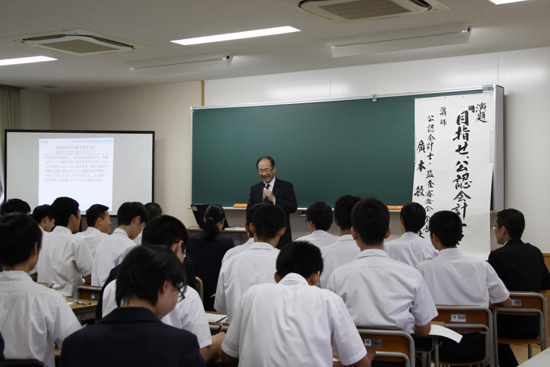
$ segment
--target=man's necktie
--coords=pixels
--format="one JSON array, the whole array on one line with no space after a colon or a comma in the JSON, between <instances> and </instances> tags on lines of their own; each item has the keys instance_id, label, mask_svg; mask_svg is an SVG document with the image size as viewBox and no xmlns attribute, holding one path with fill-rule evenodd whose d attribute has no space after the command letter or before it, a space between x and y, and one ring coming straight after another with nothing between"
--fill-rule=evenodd
<instances>
[{"instance_id":1,"label":"man's necktie","mask_svg":"<svg viewBox=\"0 0 550 367\"><path fill-rule=\"evenodd\" d=\"M271 201L264 195L263 203L266 204L271 203ZM269 189L270 188L270 184L268 183L266 183L264 187L265 189Z\"/></svg>"}]
</instances>

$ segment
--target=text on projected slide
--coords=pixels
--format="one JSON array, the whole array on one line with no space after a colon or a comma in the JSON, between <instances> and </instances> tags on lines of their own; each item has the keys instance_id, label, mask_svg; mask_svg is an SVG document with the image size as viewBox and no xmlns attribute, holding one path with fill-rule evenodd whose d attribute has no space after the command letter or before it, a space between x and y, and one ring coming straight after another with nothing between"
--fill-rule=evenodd
<instances>
[{"instance_id":1,"label":"text on projected slide","mask_svg":"<svg viewBox=\"0 0 550 367\"><path fill-rule=\"evenodd\" d=\"M112 207L113 178L113 158L114 138L84 138L80 139L39 139L39 203L51 203L59 196L69 196L78 201L81 209L86 209L90 206L98 203Z\"/></svg>"}]
</instances>

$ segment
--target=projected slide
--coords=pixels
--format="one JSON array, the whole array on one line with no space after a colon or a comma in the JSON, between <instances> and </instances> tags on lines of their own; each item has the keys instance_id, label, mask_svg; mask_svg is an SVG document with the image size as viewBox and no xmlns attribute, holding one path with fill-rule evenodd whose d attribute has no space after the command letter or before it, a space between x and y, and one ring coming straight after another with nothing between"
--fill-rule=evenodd
<instances>
[{"instance_id":1,"label":"projected slide","mask_svg":"<svg viewBox=\"0 0 550 367\"><path fill-rule=\"evenodd\" d=\"M66 196L79 199L80 208L84 209L95 203L101 203L112 208L113 200L113 172L114 150L114 137L106 138L81 138L59 139L39 139L39 167L38 202L43 203L52 203L57 197Z\"/></svg>"}]
</instances>

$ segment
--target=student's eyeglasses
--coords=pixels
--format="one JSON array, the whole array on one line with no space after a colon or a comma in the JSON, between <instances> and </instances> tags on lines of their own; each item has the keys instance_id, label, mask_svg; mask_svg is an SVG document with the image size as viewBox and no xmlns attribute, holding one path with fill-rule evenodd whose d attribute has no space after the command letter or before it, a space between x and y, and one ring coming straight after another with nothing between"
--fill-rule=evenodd
<instances>
[{"instance_id":1,"label":"student's eyeglasses","mask_svg":"<svg viewBox=\"0 0 550 367\"><path fill-rule=\"evenodd\" d=\"M309 219L305 219L305 223L308 224L310 223L310 220Z\"/></svg>"},{"instance_id":2,"label":"student's eyeglasses","mask_svg":"<svg viewBox=\"0 0 550 367\"><path fill-rule=\"evenodd\" d=\"M496 225L491 225L491 229L494 230L498 228L500 228Z\"/></svg>"}]
</instances>

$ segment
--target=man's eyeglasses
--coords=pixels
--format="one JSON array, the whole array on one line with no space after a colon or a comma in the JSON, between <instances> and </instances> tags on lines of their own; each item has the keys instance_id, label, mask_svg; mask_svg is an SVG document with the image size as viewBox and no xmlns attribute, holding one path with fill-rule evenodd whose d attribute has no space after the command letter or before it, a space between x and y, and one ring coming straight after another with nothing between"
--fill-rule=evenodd
<instances>
[{"instance_id":1,"label":"man's eyeglasses","mask_svg":"<svg viewBox=\"0 0 550 367\"><path fill-rule=\"evenodd\" d=\"M258 172L261 173L265 173L269 172L273 170L273 168L268 168L264 169L258 169Z\"/></svg>"}]
</instances>

